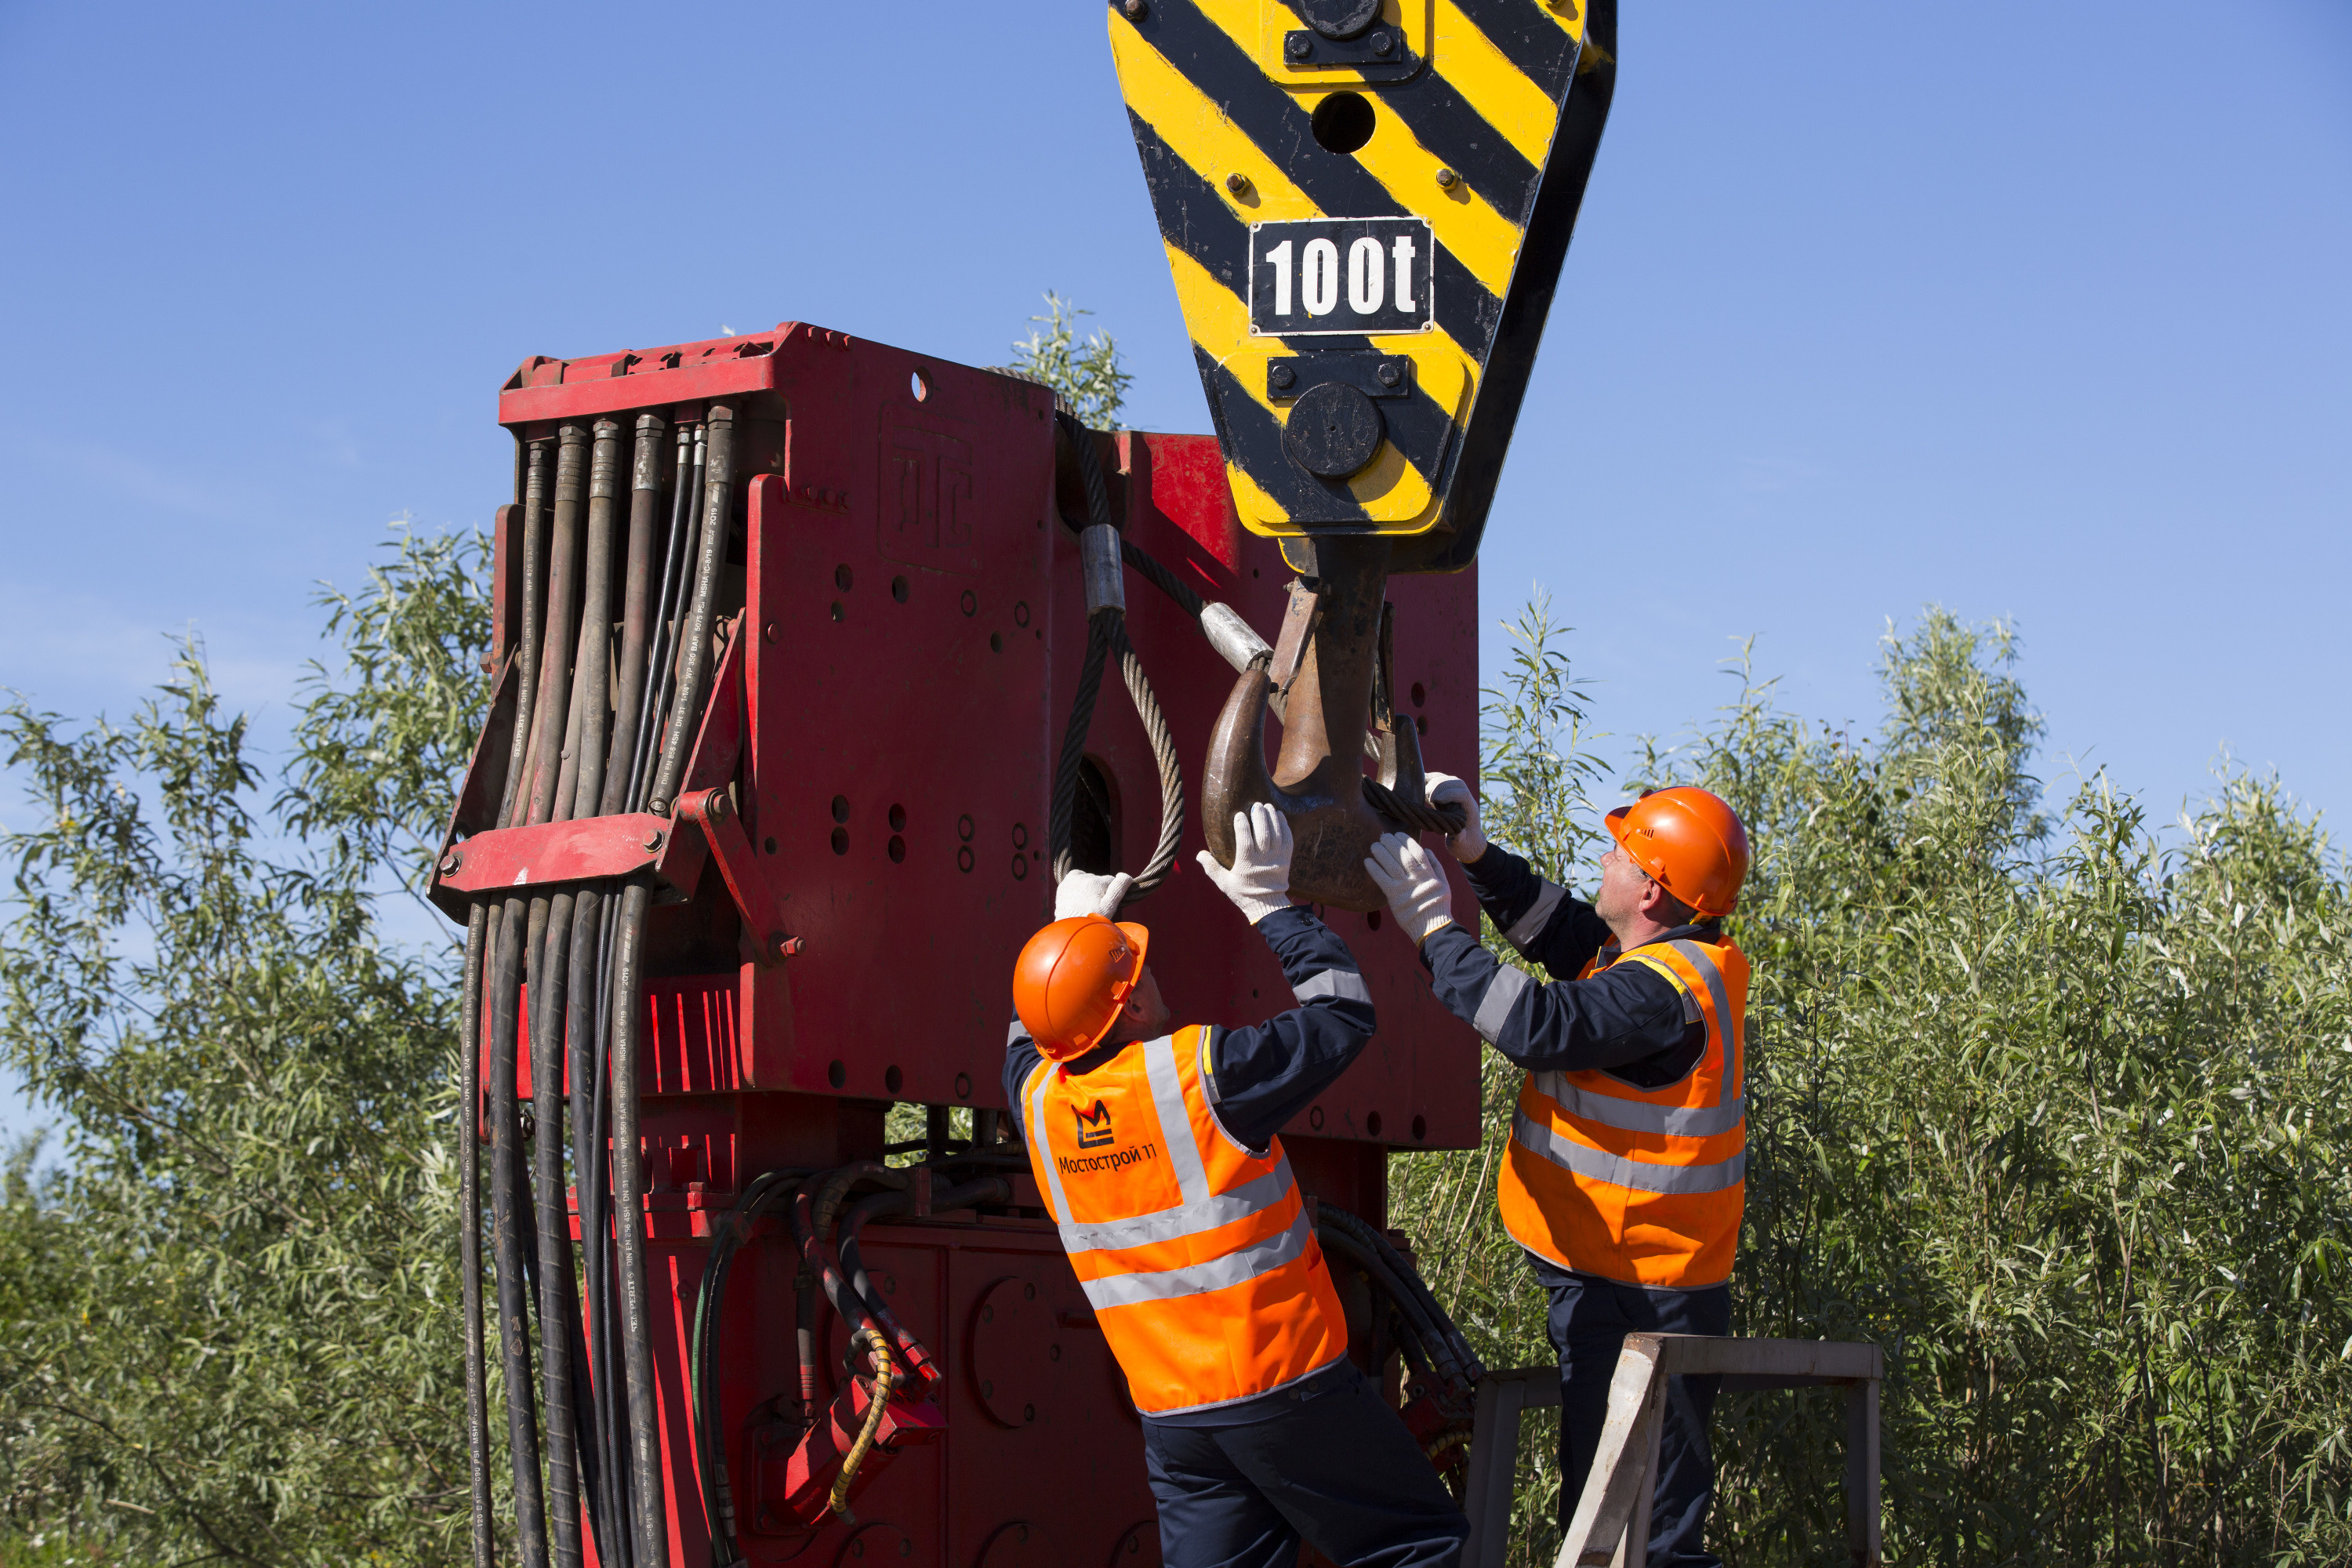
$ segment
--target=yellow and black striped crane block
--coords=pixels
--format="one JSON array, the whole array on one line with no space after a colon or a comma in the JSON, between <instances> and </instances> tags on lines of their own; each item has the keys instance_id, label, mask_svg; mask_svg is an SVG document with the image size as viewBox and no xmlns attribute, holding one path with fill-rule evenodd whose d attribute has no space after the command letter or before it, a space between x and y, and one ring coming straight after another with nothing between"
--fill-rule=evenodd
<instances>
[{"instance_id":1,"label":"yellow and black striped crane block","mask_svg":"<svg viewBox=\"0 0 2352 1568\"><path fill-rule=\"evenodd\" d=\"M1615 0L1108 0L1113 57L1241 518L1254 532L1281 538L1365 533L1397 536L1391 570L1455 570L1475 556L1606 116L1613 83Z\"/></svg>"}]
</instances>

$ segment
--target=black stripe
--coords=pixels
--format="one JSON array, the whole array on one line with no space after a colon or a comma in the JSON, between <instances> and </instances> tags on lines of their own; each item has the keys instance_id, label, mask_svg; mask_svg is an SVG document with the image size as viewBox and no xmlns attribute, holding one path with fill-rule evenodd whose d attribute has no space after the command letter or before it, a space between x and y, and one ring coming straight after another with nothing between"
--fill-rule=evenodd
<instances>
[{"instance_id":1,"label":"black stripe","mask_svg":"<svg viewBox=\"0 0 2352 1568\"><path fill-rule=\"evenodd\" d=\"M1214 24L1186 0L1160 0L1134 26L1140 36L1227 117L1261 152L1271 158L1324 214L1335 216L1413 216L1350 155L1327 153L1314 142L1308 114ZM1502 302L1439 243L1434 263L1435 313L1440 325L1474 356L1484 360Z\"/></svg>"},{"instance_id":2,"label":"black stripe","mask_svg":"<svg viewBox=\"0 0 2352 1568\"><path fill-rule=\"evenodd\" d=\"M1542 0L1454 0L1459 9L1500 52L1558 103L1574 73L1580 46L1544 11Z\"/></svg>"},{"instance_id":3,"label":"black stripe","mask_svg":"<svg viewBox=\"0 0 2352 1568\"><path fill-rule=\"evenodd\" d=\"M1381 89L1379 102L1397 114L1424 146L1515 226L1524 226L1541 175L1540 168L1529 163L1507 138L1470 105L1450 80L1426 70L1409 82ZM1443 193L1432 191L1435 200L1451 199Z\"/></svg>"},{"instance_id":4,"label":"black stripe","mask_svg":"<svg viewBox=\"0 0 2352 1568\"><path fill-rule=\"evenodd\" d=\"M1248 228L1204 178L1171 151L1150 125L1130 110L1130 122L1164 239L1228 286L1245 310L1245 284L1241 276L1247 259ZM1452 415L1416 385L1410 397L1381 400L1395 444L1426 479L1433 481L1444 466L1454 430ZM1369 338L1355 333L1289 337L1278 340L1296 353L1372 352ZM1204 386L1214 406L1220 392L1204 375ZM1286 453L1277 457L1287 468ZM1257 469L1244 465L1256 479Z\"/></svg>"},{"instance_id":5,"label":"black stripe","mask_svg":"<svg viewBox=\"0 0 2352 1568\"><path fill-rule=\"evenodd\" d=\"M1343 482L1320 479L1292 462L1284 446L1282 426L1222 367L1195 344L1196 360L1216 418L1221 446L1226 457L1270 495L1289 520L1303 523L1368 523L1368 517Z\"/></svg>"}]
</instances>

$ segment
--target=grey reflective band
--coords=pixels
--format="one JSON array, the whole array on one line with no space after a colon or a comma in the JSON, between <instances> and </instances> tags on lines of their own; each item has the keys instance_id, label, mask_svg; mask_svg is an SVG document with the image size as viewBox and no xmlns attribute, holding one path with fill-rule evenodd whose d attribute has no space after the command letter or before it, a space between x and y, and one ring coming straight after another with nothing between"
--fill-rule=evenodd
<instances>
[{"instance_id":1,"label":"grey reflective band","mask_svg":"<svg viewBox=\"0 0 2352 1568\"><path fill-rule=\"evenodd\" d=\"M1293 1176L1286 1156L1273 1170L1225 1194L1129 1219L1091 1223L1062 1223L1058 1227L1067 1252L1104 1251L1177 1240L1207 1232L1269 1210L1280 1203L1292 1189Z\"/></svg>"},{"instance_id":2,"label":"grey reflective band","mask_svg":"<svg viewBox=\"0 0 2352 1568\"><path fill-rule=\"evenodd\" d=\"M1565 1074L1552 1071L1530 1075L1538 1091L1555 1101L1570 1116L1622 1131L1691 1137L1709 1137L1734 1131L1744 1123L1744 1096L1713 1106L1691 1107L1664 1106L1584 1090L1569 1082Z\"/></svg>"},{"instance_id":3,"label":"grey reflective band","mask_svg":"<svg viewBox=\"0 0 2352 1568\"><path fill-rule=\"evenodd\" d=\"M1030 1038L1029 1032L1024 1023L1017 1017L1009 1026L1005 1043L1008 1049L1025 1039Z\"/></svg>"},{"instance_id":4,"label":"grey reflective band","mask_svg":"<svg viewBox=\"0 0 2352 1568\"><path fill-rule=\"evenodd\" d=\"M1729 1094L1744 1095L1744 1064L1735 1045L1740 1021L1732 1016L1726 983L1717 965L1703 947L1687 940L1676 940L1668 943L1698 971L1707 985L1717 1021L1715 1032L1724 1058L1722 1076Z\"/></svg>"},{"instance_id":5,"label":"grey reflective band","mask_svg":"<svg viewBox=\"0 0 2352 1568\"><path fill-rule=\"evenodd\" d=\"M1371 999L1367 984L1360 972L1327 970L1309 976L1294 986L1294 994L1301 1003L1325 996L1332 996L1370 1004Z\"/></svg>"},{"instance_id":6,"label":"grey reflective band","mask_svg":"<svg viewBox=\"0 0 2352 1568\"><path fill-rule=\"evenodd\" d=\"M1188 1206L1206 1202L1211 1193L1200 1148L1195 1140L1182 1087L1171 1034L1146 1042L1142 1047L1143 1060L1162 1140L1167 1146L1183 1205Z\"/></svg>"},{"instance_id":7,"label":"grey reflective band","mask_svg":"<svg viewBox=\"0 0 2352 1568\"><path fill-rule=\"evenodd\" d=\"M1514 1117L1513 1142L1532 1153L1586 1179L1631 1190L1662 1194L1686 1195L1723 1192L1744 1182L1745 1152L1716 1163L1695 1165L1666 1165L1634 1161L1565 1139L1520 1112Z\"/></svg>"},{"instance_id":8,"label":"grey reflective band","mask_svg":"<svg viewBox=\"0 0 2352 1568\"><path fill-rule=\"evenodd\" d=\"M1070 1212L1063 1189L1055 1154L1044 1119L1046 1093L1055 1068L1051 1062L1042 1062L1027 1096L1024 1131L1031 1152L1033 1166L1041 1170L1049 1194L1053 1213L1057 1219L1066 1219Z\"/></svg>"},{"instance_id":9,"label":"grey reflective band","mask_svg":"<svg viewBox=\"0 0 2352 1568\"><path fill-rule=\"evenodd\" d=\"M1526 953L1528 944L1536 940L1549 924L1565 895L1564 888L1547 879L1543 881L1538 898L1525 914L1503 932L1505 936L1522 954Z\"/></svg>"},{"instance_id":10,"label":"grey reflective band","mask_svg":"<svg viewBox=\"0 0 2352 1568\"><path fill-rule=\"evenodd\" d=\"M1513 1006L1532 980L1525 973L1505 966L1499 966L1483 995L1472 1021L1474 1028L1489 1045L1496 1042Z\"/></svg>"},{"instance_id":11,"label":"grey reflective band","mask_svg":"<svg viewBox=\"0 0 2352 1568\"><path fill-rule=\"evenodd\" d=\"M1290 1226L1279 1235L1216 1259L1159 1272L1124 1274L1082 1282L1087 1300L1096 1310L1175 1299L1226 1289L1262 1276L1304 1256L1312 1232L1303 1206Z\"/></svg>"}]
</instances>

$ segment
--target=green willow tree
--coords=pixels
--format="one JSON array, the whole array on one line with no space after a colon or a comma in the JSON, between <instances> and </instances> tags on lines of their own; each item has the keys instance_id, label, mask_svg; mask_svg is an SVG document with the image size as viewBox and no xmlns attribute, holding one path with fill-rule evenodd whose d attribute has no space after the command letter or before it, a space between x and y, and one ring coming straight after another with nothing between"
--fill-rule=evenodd
<instances>
[{"instance_id":1,"label":"green willow tree","mask_svg":"<svg viewBox=\"0 0 2352 1568\"><path fill-rule=\"evenodd\" d=\"M266 814L247 721L225 711L196 647L184 648L173 680L126 725L75 729L17 700L0 710L7 753L42 816L39 826L5 836L16 908L0 942L0 1049L63 1125L63 1171L44 1187L15 1169L0 1213L0 1510L23 1536L62 1534L109 1560L288 1563L446 1561L467 1495L452 1250L455 1186L446 1135L455 1031L454 965L440 944L400 944L383 936L385 900L403 902L479 722L478 657L487 635L480 540L401 537L362 595L325 600L344 660L312 671L278 797Z\"/></svg>"}]
</instances>

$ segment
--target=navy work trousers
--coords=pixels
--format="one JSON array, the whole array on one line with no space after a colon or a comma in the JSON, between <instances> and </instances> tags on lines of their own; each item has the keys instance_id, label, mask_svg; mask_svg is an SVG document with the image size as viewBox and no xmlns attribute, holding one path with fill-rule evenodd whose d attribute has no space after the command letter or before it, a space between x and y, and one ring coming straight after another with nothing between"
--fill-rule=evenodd
<instances>
[{"instance_id":1,"label":"navy work trousers","mask_svg":"<svg viewBox=\"0 0 2352 1568\"><path fill-rule=\"evenodd\" d=\"M1455 1568L1467 1531L1466 1521L1398 1415L1360 1373L1273 1417L1236 1426L1191 1426L1143 1422L1150 1483L1157 1500L1165 1568L1291 1568L1302 1538L1345 1568Z\"/></svg>"},{"instance_id":2,"label":"navy work trousers","mask_svg":"<svg viewBox=\"0 0 2352 1568\"><path fill-rule=\"evenodd\" d=\"M1730 1331L1728 1287L1687 1290L1645 1289L1568 1272L1530 1253L1528 1261L1549 1295L1549 1335L1559 1356L1562 1414L1559 1515L1563 1530L1575 1510L1605 1422L1607 1395L1625 1335L1643 1331L1723 1335ZM1675 1376L1670 1379L1659 1453L1648 1561L1650 1568L1720 1568L1720 1559L1705 1549L1702 1538L1715 1483L1708 1425L1720 1384L1719 1377Z\"/></svg>"}]
</instances>

